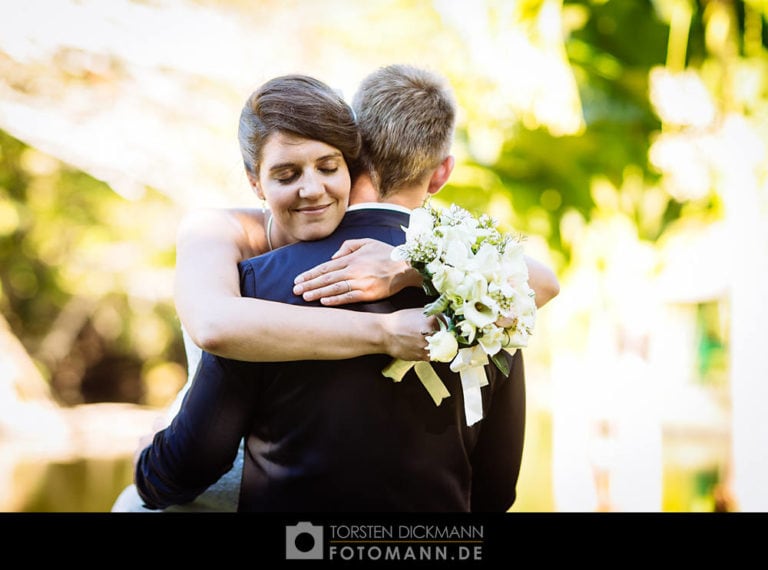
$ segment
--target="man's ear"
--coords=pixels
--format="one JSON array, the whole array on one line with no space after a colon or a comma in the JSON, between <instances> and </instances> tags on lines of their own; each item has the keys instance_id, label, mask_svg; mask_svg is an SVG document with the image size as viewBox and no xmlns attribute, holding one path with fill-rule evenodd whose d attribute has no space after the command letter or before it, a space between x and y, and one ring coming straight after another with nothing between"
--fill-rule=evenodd
<instances>
[{"instance_id":1,"label":"man's ear","mask_svg":"<svg viewBox=\"0 0 768 570\"><path fill-rule=\"evenodd\" d=\"M430 179L428 189L428 193L432 195L437 193L447 182L455 165L455 159L451 154L444 159L433 173Z\"/></svg>"},{"instance_id":2,"label":"man's ear","mask_svg":"<svg viewBox=\"0 0 768 570\"><path fill-rule=\"evenodd\" d=\"M254 192L260 200L265 200L265 197L261 188L258 178L255 174L248 170L246 170L246 175L249 182Z\"/></svg>"}]
</instances>

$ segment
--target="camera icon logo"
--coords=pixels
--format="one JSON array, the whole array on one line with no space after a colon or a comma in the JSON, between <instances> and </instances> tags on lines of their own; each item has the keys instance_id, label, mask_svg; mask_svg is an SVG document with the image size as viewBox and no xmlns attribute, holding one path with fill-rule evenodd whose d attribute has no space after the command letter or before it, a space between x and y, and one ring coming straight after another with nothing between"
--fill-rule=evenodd
<instances>
[{"instance_id":1,"label":"camera icon logo","mask_svg":"<svg viewBox=\"0 0 768 570\"><path fill-rule=\"evenodd\" d=\"M323 559L323 527L314 525L309 522L300 522L292 526L286 526L286 559L310 559L319 560Z\"/></svg>"}]
</instances>

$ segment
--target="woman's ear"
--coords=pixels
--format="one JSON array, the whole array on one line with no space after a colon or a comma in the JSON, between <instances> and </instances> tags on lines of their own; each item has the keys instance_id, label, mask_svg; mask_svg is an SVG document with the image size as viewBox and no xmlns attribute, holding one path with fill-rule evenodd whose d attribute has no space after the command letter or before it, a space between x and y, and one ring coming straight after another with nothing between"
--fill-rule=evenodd
<instances>
[{"instance_id":1,"label":"woman's ear","mask_svg":"<svg viewBox=\"0 0 768 570\"><path fill-rule=\"evenodd\" d=\"M451 174L455 164L455 159L451 154L443 160L433 173L429 181L428 194L436 194L447 182Z\"/></svg>"},{"instance_id":2,"label":"woman's ear","mask_svg":"<svg viewBox=\"0 0 768 570\"><path fill-rule=\"evenodd\" d=\"M261 188L261 186L257 176L250 171L246 170L247 178L254 192L260 200L265 201L265 197Z\"/></svg>"}]
</instances>

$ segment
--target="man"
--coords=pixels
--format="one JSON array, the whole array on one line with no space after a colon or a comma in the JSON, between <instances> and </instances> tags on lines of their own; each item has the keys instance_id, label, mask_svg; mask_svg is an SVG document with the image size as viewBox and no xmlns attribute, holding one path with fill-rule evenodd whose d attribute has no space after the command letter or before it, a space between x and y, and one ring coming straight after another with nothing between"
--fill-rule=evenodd
<instances>
[{"instance_id":1,"label":"man","mask_svg":"<svg viewBox=\"0 0 768 570\"><path fill-rule=\"evenodd\" d=\"M509 357L511 375L504 379L495 367L486 367L490 384L482 390L484 419L470 427L465 424L460 378L441 363L433 366L452 395L437 406L412 372L397 384L381 375L390 358L382 354L346 360L248 364L205 353L194 382L176 419L138 457L135 482L142 498L151 509L191 501L230 468L243 435L247 439L239 511L506 511L514 502L524 437L525 399L522 357L520 351ZM409 212L446 183L454 164L449 154L455 121L455 105L446 84L433 74L407 66L387 66L365 79L353 101L362 133L364 154L369 172L356 180L352 204L340 227L329 238L289 245L240 264L242 295L297 304L310 304L293 294L293 276L329 258L348 239L373 238L395 245L403 242ZM349 306L358 310L385 312L425 305L428 300L419 289L410 288L384 301Z\"/></svg>"}]
</instances>

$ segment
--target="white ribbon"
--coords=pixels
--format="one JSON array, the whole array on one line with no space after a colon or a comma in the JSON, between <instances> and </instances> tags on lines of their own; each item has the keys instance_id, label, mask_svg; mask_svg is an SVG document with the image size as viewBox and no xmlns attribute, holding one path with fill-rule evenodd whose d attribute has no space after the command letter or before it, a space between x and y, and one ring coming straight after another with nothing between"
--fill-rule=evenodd
<instances>
[{"instance_id":1,"label":"white ribbon","mask_svg":"<svg viewBox=\"0 0 768 570\"><path fill-rule=\"evenodd\" d=\"M465 416L467 425L470 426L482 419L483 415L481 387L488 384L488 380L485 374L484 366L488 361L488 356L479 344L472 347L460 349L450 366L452 371L459 372L463 389Z\"/></svg>"}]
</instances>

